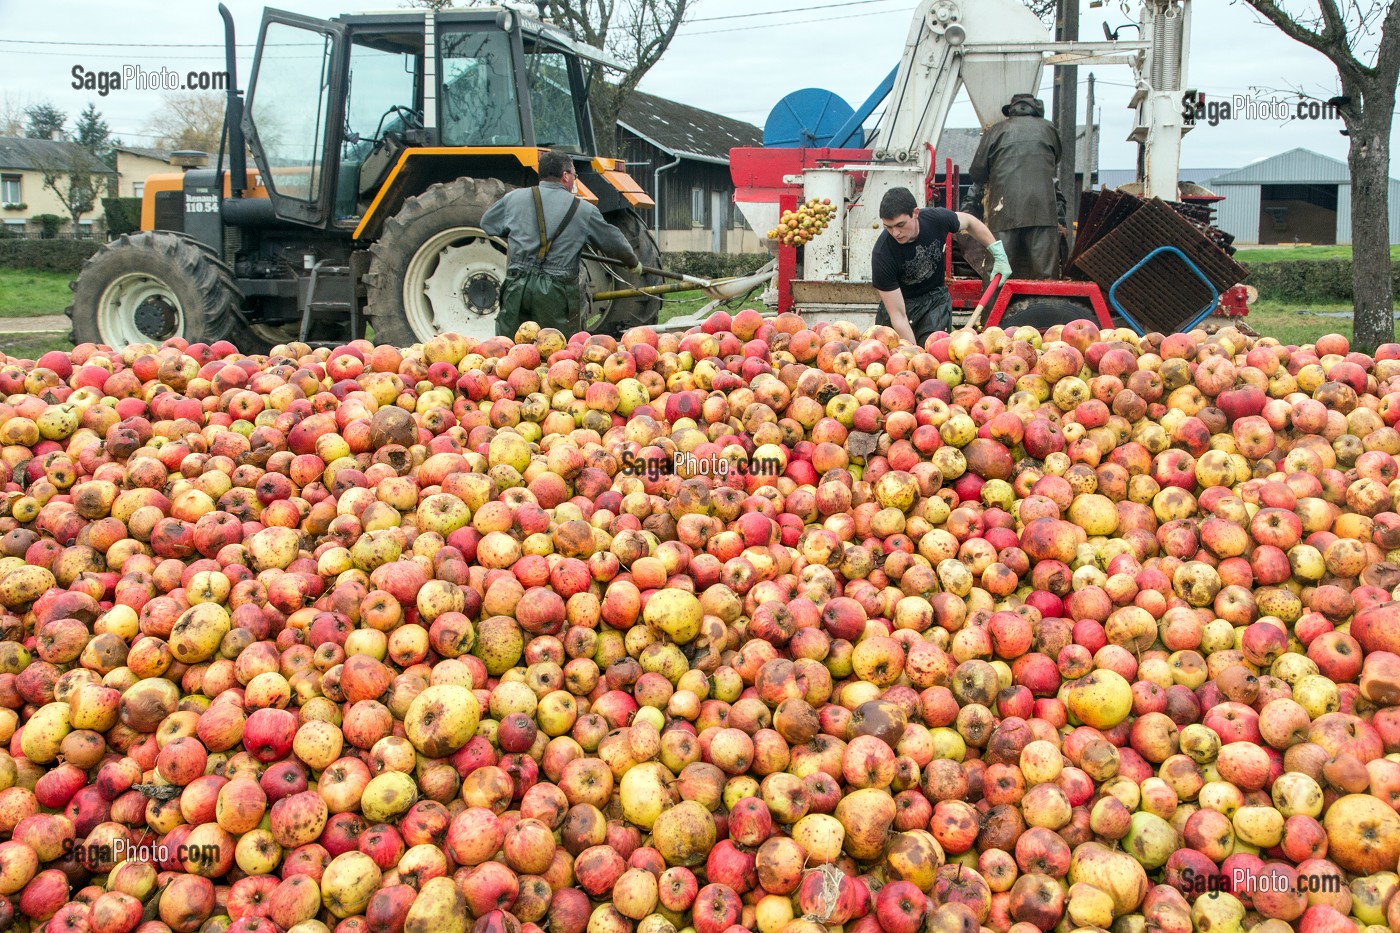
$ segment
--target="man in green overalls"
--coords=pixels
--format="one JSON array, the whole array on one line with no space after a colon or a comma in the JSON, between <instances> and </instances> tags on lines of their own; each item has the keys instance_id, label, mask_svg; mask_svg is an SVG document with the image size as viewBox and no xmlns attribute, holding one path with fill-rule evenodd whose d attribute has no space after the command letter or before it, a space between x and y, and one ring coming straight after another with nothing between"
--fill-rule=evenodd
<instances>
[{"instance_id":1,"label":"man in green overalls","mask_svg":"<svg viewBox=\"0 0 1400 933\"><path fill-rule=\"evenodd\" d=\"M604 254L627 264L635 276L642 275L642 265L630 243L619 229L607 222L597 208L572 194L577 172L569 154L552 150L541 156L538 167L539 183L536 187L514 189L489 208L482 217L482 229L491 236L507 236L508 252L507 273L501 289L496 335L514 337L521 323L529 321L570 334L582 296L580 290L580 257L584 248L591 245Z\"/></svg>"}]
</instances>

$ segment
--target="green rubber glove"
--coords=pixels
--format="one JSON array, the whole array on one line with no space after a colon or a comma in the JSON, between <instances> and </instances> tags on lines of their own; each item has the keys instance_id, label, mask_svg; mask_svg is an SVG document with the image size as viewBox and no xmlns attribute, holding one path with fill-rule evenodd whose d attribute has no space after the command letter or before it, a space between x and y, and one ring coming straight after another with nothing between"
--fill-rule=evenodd
<instances>
[{"instance_id":1,"label":"green rubber glove","mask_svg":"<svg viewBox=\"0 0 1400 933\"><path fill-rule=\"evenodd\" d=\"M1003 282L1012 277L1012 270L1007 257L1004 245L999 241L994 241L987 249L988 253L993 259L993 265L991 271L992 278L1000 274Z\"/></svg>"}]
</instances>

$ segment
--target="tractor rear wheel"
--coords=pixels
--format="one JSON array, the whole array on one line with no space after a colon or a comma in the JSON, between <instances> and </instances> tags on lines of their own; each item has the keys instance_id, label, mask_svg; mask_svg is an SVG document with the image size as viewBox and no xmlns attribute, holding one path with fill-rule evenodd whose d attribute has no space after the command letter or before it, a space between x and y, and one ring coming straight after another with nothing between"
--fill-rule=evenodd
<instances>
[{"instance_id":1,"label":"tractor rear wheel","mask_svg":"<svg viewBox=\"0 0 1400 933\"><path fill-rule=\"evenodd\" d=\"M73 304L65 311L72 323L71 341L97 343L119 348L138 343L158 344L175 336L195 344L233 339L242 297L227 266L198 242L181 234L163 231L124 235L102 247L84 262L78 278L73 284Z\"/></svg>"},{"instance_id":2,"label":"tractor rear wheel","mask_svg":"<svg viewBox=\"0 0 1400 933\"><path fill-rule=\"evenodd\" d=\"M419 195L406 200L400 211L386 222L380 237L370 248L371 264L365 279L367 290L366 316L375 333L375 342L404 347L427 341L439 333L451 332L482 338L494 336L500 289L506 270L507 248L504 240L486 235L479 225L486 210L512 189L497 179L460 178L451 182L434 184Z\"/></svg>"}]
</instances>

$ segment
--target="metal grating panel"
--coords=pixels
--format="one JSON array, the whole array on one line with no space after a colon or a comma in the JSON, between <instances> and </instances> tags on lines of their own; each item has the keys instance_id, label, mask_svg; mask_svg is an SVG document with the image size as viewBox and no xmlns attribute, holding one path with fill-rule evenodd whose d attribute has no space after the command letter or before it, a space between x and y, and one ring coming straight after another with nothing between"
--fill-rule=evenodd
<instances>
[{"instance_id":1,"label":"metal grating panel","mask_svg":"<svg viewBox=\"0 0 1400 933\"><path fill-rule=\"evenodd\" d=\"M1143 204L1142 200L1124 192L1105 190L1100 192L1088 214L1081 212L1080 217L1087 217L1087 221L1083 223L1073 251L1066 264L1066 274L1071 277L1083 279L1093 277L1078 265L1078 259L1101 238L1114 230L1136 212Z\"/></svg>"},{"instance_id":2,"label":"metal grating panel","mask_svg":"<svg viewBox=\"0 0 1400 933\"><path fill-rule=\"evenodd\" d=\"M1216 288L1216 294L1243 280L1248 273L1192 224L1159 199L1146 202L1127 219L1100 237L1079 256L1076 265L1107 293L1113 284L1157 246L1175 246L1191 259ZM1181 326L1216 296L1208 293L1193 273L1174 255L1160 255L1117 290L1120 303L1146 328L1169 333Z\"/></svg>"}]
</instances>

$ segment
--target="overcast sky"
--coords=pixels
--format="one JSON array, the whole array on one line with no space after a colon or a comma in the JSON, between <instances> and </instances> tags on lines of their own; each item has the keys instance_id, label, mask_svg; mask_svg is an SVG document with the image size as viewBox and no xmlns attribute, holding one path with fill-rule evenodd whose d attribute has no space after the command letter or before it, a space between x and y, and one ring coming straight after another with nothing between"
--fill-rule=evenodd
<instances>
[{"instance_id":1,"label":"overcast sky","mask_svg":"<svg viewBox=\"0 0 1400 933\"><path fill-rule=\"evenodd\" d=\"M773 105L789 92L811 86L827 88L857 106L899 60L916 0L692 0L693 13L662 61L642 82L643 90L762 126ZM119 0L0 0L0 103L49 101L73 116L92 100L105 115L115 134L132 144L151 144L149 116L161 103L161 91L122 90L103 96L71 88L74 65L95 71L130 65L177 70L222 69L222 31L215 0ZM1188 82L1217 100L1237 94L1283 97L1295 86L1324 98L1336 92L1336 74L1321 56L1287 39L1240 2L1196 0ZM1239 119L1193 130L1183 141L1183 167L1237 167L1299 146L1344 159L1347 141L1338 132L1341 123ZM1132 123L1127 106L1132 73L1126 66L1095 66L1102 169L1133 167L1136 146L1123 141ZM401 0L282 0L281 7L310 15L328 16L349 10L397 8ZM1128 21L1116 0L1094 10L1083 0L1081 35L1100 39L1104 20L1115 27ZM240 44L255 42L262 2L227 0L238 24ZM949 126L976 125L971 106L963 99L953 110ZM246 82L252 48L240 48L240 79ZM1046 69L1041 95L1050 106L1050 69ZM1082 116L1084 79L1089 69L1080 68Z\"/></svg>"}]
</instances>

